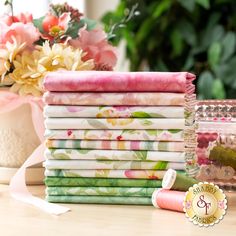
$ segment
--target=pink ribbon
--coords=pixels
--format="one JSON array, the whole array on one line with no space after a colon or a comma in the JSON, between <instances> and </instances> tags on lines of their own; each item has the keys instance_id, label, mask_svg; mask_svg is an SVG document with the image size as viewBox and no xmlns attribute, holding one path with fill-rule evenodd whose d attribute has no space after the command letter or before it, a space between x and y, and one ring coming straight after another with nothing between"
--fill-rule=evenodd
<instances>
[{"instance_id":1,"label":"pink ribbon","mask_svg":"<svg viewBox=\"0 0 236 236\"><path fill-rule=\"evenodd\" d=\"M42 199L33 196L28 190L26 184L25 178L26 168L42 162L44 161L44 143L43 145L44 137L44 128L43 107L43 103L41 98L37 98L32 96L20 96L14 93L9 92L5 91L0 91L0 114L9 112L25 104L30 104L32 111L32 121L37 135L41 143L28 158L22 166L18 170L11 180L9 188L10 188L10 192L11 196L17 200L33 205L49 213L58 215L66 212L70 210L69 208L63 207L56 204L50 203Z\"/></svg>"},{"instance_id":2,"label":"pink ribbon","mask_svg":"<svg viewBox=\"0 0 236 236\"><path fill-rule=\"evenodd\" d=\"M41 98L30 96L20 96L14 93L5 91L1 91L0 94L0 114L2 113L6 113L12 111L21 106L24 104L30 104L32 111L32 121L37 135L40 141L43 142L44 138L44 126L43 107L43 103Z\"/></svg>"}]
</instances>

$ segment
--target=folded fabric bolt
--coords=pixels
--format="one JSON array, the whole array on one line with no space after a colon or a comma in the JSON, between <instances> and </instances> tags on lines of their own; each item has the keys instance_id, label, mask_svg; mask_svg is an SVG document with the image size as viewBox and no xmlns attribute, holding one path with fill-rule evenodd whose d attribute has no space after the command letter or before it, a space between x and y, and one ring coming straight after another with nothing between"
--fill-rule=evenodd
<instances>
[{"instance_id":1,"label":"folded fabric bolt","mask_svg":"<svg viewBox=\"0 0 236 236\"><path fill-rule=\"evenodd\" d=\"M45 125L47 129L159 129L163 128L170 129L185 129L185 120L183 119L165 118L155 119L133 118L122 118L118 119L114 118L101 119L85 118L45 118Z\"/></svg>"},{"instance_id":2,"label":"folded fabric bolt","mask_svg":"<svg viewBox=\"0 0 236 236\"><path fill-rule=\"evenodd\" d=\"M141 106L67 106L49 105L44 107L44 117L80 117L85 118L83 117L90 118L184 118L184 107L170 106Z\"/></svg>"},{"instance_id":3,"label":"folded fabric bolt","mask_svg":"<svg viewBox=\"0 0 236 236\"><path fill-rule=\"evenodd\" d=\"M163 185L161 180L154 180L134 179L128 179L122 178L124 179L112 178L88 178L84 177L82 178L76 177L70 178L72 177L46 177L44 181L47 187L48 186L54 187L57 186L68 186L73 187L71 186L78 187L76 186L85 187L92 187L90 186L99 187L146 187L159 188Z\"/></svg>"},{"instance_id":4,"label":"folded fabric bolt","mask_svg":"<svg viewBox=\"0 0 236 236\"><path fill-rule=\"evenodd\" d=\"M46 143L46 147L51 148L80 149L80 151L84 151L84 149L88 149L109 150L140 150L161 151L167 151L180 152L184 151L184 142L169 142L147 141L105 141L95 140L97 141L79 140L47 140ZM89 153L89 150L85 150L85 152L88 151Z\"/></svg>"},{"instance_id":5,"label":"folded fabric bolt","mask_svg":"<svg viewBox=\"0 0 236 236\"><path fill-rule=\"evenodd\" d=\"M95 177L100 178L118 178L139 179L149 179L153 180L153 179L157 180L163 179L163 177L166 172L166 170L130 170L103 170L105 169L97 170L86 170L66 169L56 169L50 170L52 169L46 169L45 172L45 176L58 177L87 177L91 178Z\"/></svg>"},{"instance_id":6,"label":"folded fabric bolt","mask_svg":"<svg viewBox=\"0 0 236 236\"><path fill-rule=\"evenodd\" d=\"M78 169L82 170L97 169L105 169L124 170L128 169L137 170L165 170L169 168L171 168L177 170L184 170L184 168L185 164L183 163L176 162L158 161L117 161L107 160L103 161L99 160L47 160L44 162L44 166L48 169Z\"/></svg>"},{"instance_id":7,"label":"folded fabric bolt","mask_svg":"<svg viewBox=\"0 0 236 236\"><path fill-rule=\"evenodd\" d=\"M122 140L153 141L184 141L184 130L178 129L165 129L143 130L115 130L74 130L70 129L66 130L52 130L46 129L45 133L45 137L49 139L78 139L83 140L81 139L92 140Z\"/></svg>"},{"instance_id":8,"label":"folded fabric bolt","mask_svg":"<svg viewBox=\"0 0 236 236\"><path fill-rule=\"evenodd\" d=\"M46 149L45 151L45 155L46 159L69 160L122 160L153 161L164 161L181 162L185 162L185 153L183 152L169 152L147 151L134 151L112 150L93 150L65 149Z\"/></svg>"},{"instance_id":9,"label":"folded fabric bolt","mask_svg":"<svg viewBox=\"0 0 236 236\"><path fill-rule=\"evenodd\" d=\"M134 92L126 93L82 93L50 92L45 92L44 95L44 103L52 105L85 105L102 106L119 105L132 106L130 105L137 106L147 105L150 106L185 106L185 94L183 93L132 93Z\"/></svg>"},{"instance_id":10,"label":"folded fabric bolt","mask_svg":"<svg viewBox=\"0 0 236 236\"><path fill-rule=\"evenodd\" d=\"M88 186L90 187L47 187L46 190L46 194L51 196L55 195L56 196L124 196L128 197L132 196L139 197L151 197L153 192L154 192L155 188L139 187L94 187Z\"/></svg>"},{"instance_id":11,"label":"folded fabric bolt","mask_svg":"<svg viewBox=\"0 0 236 236\"><path fill-rule=\"evenodd\" d=\"M45 77L44 84L45 89L49 91L97 91L101 92L116 91L145 91L152 92L156 91L169 92L178 92L182 93L186 92L190 93L194 91L194 86L191 82L195 79L195 75L185 72L119 72L97 71L88 71L73 72L68 71L64 72L60 71L56 72L50 73Z\"/></svg>"},{"instance_id":12,"label":"folded fabric bolt","mask_svg":"<svg viewBox=\"0 0 236 236\"><path fill-rule=\"evenodd\" d=\"M152 197L132 197L106 196L53 196L47 195L46 198L46 200L50 202L67 203L79 203L90 204L113 204L132 205L152 205L151 198Z\"/></svg>"}]
</instances>

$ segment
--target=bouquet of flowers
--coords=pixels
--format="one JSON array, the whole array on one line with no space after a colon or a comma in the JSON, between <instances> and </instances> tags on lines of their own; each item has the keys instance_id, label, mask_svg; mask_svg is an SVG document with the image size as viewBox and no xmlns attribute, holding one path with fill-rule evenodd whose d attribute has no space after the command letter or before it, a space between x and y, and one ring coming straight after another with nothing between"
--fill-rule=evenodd
<instances>
[{"instance_id":1,"label":"bouquet of flowers","mask_svg":"<svg viewBox=\"0 0 236 236\"><path fill-rule=\"evenodd\" d=\"M10 91L23 95L28 95L41 96L43 92L42 81L47 72L61 70L71 70L75 71L86 70L112 70L115 65L117 60L116 49L108 42L107 35L101 28L97 27L97 23L90 19L85 18L79 10L72 7L66 3L61 5L51 5L48 13L44 16L38 19L33 19L32 15L28 13L22 13L17 16L13 14L12 0L8 0L4 3L11 6L11 14L6 14L0 17L0 84L10 85Z\"/></svg>"}]
</instances>

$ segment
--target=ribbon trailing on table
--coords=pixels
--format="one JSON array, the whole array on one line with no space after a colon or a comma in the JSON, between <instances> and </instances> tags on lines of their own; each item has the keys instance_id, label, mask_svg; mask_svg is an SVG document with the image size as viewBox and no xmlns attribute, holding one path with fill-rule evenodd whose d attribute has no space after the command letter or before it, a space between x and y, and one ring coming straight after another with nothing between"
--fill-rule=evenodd
<instances>
[{"instance_id":1,"label":"ribbon trailing on table","mask_svg":"<svg viewBox=\"0 0 236 236\"><path fill-rule=\"evenodd\" d=\"M55 204L49 203L42 199L33 196L28 190L26 184L25 178L26 168L42 162L44 161L44 143L43 145L44 137L44 124L43 111L42 113L43 107L43 103L41 98L30 96L20 96L14 93L6 91L0 91L0 114L10 112L25 104L29 104L31 106L32 114L32 121L37 135L41 143L27 159L24 164L20 167L16 173L12 178L10 182L10 186L9 187L11 196L17 200L33 205L49 213L58 215L66 212L70 210L69 208L63 207Z\"/></svg>"}]
</instances>

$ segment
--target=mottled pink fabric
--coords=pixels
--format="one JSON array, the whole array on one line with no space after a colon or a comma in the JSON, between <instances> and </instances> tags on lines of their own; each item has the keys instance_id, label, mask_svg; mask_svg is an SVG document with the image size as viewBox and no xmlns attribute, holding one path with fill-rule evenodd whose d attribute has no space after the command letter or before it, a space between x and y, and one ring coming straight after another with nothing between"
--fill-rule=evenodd
<instances>
[{"instance_id":1,"label":"mottled pink fabric","mask_svg":"<svg viewBox=\"0 0 236 236\"><path fill-rule=\"evenodd\" d=\"M68 71L59 71L50 73L45 77L44 86L45 90L50 91L67 91L100 92L119 92L124 91L129 92L146 92L144 91L153 92L173 92L186 93L191 94L194 90L194 86L191 82L195 79L195 75L185 72L121 72L99 71L82 71L78 72Z\"/></svg>"}]
</instances>

